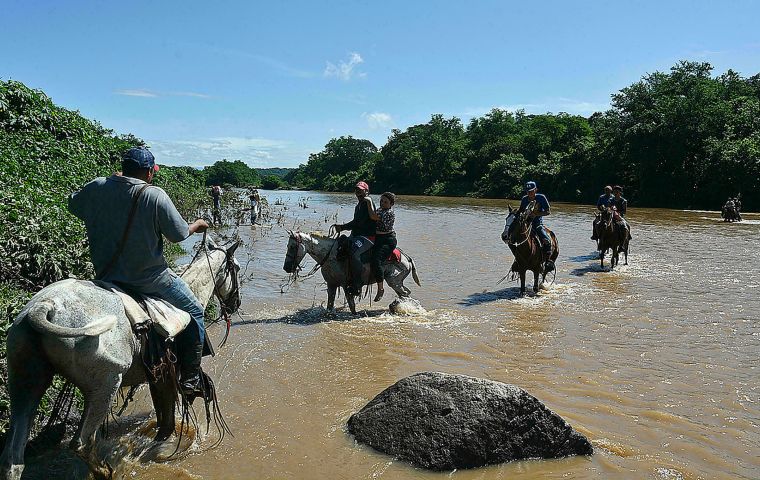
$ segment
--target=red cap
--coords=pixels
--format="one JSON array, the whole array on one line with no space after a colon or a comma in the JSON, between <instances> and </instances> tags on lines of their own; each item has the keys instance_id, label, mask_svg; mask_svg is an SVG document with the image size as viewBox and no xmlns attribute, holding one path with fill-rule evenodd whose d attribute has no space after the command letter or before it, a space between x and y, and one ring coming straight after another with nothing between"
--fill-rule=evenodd
<instances>
[{"instance_id":1,"label":"red cap","mask_svg":"<svg viewBox=\"0 0 760 480\"><path fill-rule=\"evenodd\" d=\"M363 181L359 181L356 185L356 188L359 188L367 192L369 191L369 187L367 183Z\"/></svg>"}]
</instances>

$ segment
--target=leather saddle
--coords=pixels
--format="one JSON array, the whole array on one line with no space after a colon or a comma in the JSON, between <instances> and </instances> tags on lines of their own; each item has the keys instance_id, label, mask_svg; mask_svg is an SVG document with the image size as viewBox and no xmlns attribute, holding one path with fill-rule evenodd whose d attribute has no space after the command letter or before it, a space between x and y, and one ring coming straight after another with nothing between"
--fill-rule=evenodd
<instances>
[{"instance_id":1,"label":"leather saddle","mask_svg":"<svg viewBox=\"0 0 760 480\"><path fill-rule=\"evenodd\" d=\"M127 292L115 284L94 279L95 284L118 295L124 305L125 313L135 331L152 326L158 334L166 338L174 338L188 326L191 320L190 314L174 306L163 300L131 292Z\"/></svg>"}]
</instances>

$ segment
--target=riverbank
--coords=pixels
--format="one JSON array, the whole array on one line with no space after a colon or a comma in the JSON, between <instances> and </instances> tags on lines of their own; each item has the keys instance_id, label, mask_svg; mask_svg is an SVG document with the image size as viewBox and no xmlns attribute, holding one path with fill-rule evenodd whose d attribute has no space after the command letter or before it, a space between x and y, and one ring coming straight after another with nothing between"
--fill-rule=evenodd
<instances>
[{"instance_id":1,"label":"riverbank","mask_svg":"<svg viewBox=\"0 0 760 480\"><path fill-rule=\"evenodd\" d=\"M79 278L92 278L94 274L89 256L84 225L67 211L67 196L98 176L108 176L119 170L121 154L133 146L143 145L142 140L130 135L119 135L75 112L57 106L42 92L31 89L17 81L0 81L0 210L0 286L0 435L7 427L9 402L6 388L5 337L8 327L23 306L33 294L46 285L71 276ZM165 189L183 215L188 218L199 213L208 201L202 178L197 170L187 167L164 167L155 178L155 184ZM49 408L50 398L45 396L42 403L43 412Z\"/></svg>"}]
</instances>

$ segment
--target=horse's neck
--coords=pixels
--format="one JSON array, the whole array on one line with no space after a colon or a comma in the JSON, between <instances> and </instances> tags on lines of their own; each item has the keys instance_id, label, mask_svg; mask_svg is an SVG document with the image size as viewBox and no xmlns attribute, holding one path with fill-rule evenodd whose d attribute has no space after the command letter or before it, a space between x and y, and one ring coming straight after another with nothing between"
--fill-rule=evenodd
<instances>
[{"instance_id":1,"label":"horse's neck","mask_svg":"<svg viewBox=\"0 0 760 480\"><path fill-rule=\"evenodd\" d=\"M307 253L309 253L313 259L319 262L325 260L327 255L329 255L334 243L336 240L329 238L323 238L314 236L310 236L307 241L304 242L306 246Z\"/></svg>"},{"instance_id":2,"label":"horse's neck","mask_svg":"<svg viewBox=\"0 0 760 480\"><path fill-rule=\"evenodd\" d=\"M225 262L225 253L215 250L209 254L204 252L198 256L195 262L187 268L182 275L182 279L187 283L190 289L205 309L210 299L213 294L219 273Z\"/></svg>"}]
</instances>

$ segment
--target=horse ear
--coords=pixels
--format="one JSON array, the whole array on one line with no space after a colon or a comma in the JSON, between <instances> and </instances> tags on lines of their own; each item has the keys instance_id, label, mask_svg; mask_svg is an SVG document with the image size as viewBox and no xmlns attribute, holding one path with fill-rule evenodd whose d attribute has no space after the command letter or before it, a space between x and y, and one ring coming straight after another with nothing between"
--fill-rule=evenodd
<instances>
[{"instance_id":1,"label":"horse ear","mask_svg":"<svg viewBox=\"0 0 760 480\"><path fill-rule=\"evenodd\" d=\"M510 214L511 214L513 210L510 204L508 204L508 210Z\"/></svg>"},{"instance_id":2,"label":"horse ear","mask_svg":"<svg viewBox=\"0 0 760 480\"><path fill-rule=\"evenodd\" d=\"M211 249L213 249L217 248L217 246L215 242L211 236L210 236L208 237L207 238L207 247Z\"/></svg>"},{"instance_id":3,"label":"horse ear","mask_svg":"<svg viewBox=\"0 0 760 480\"><path fill-rule=\"evenodd\" d=\"M229 257L233 256L238 247L243 243L239 240L232 245L232 246L227 249L226 253L227 257Z\"/></svg>"},{"instance_id":4,"label":"horse ear","mask_svg":"<svg viewBox=\"0 0 760 480\"><path fill-rule=\"evenodd\" d=\"M293 237L294 236L294 232L293 231L288 229L289 230L286 230L289 236L289 237Z\"/></svg>"}]
</instances>

